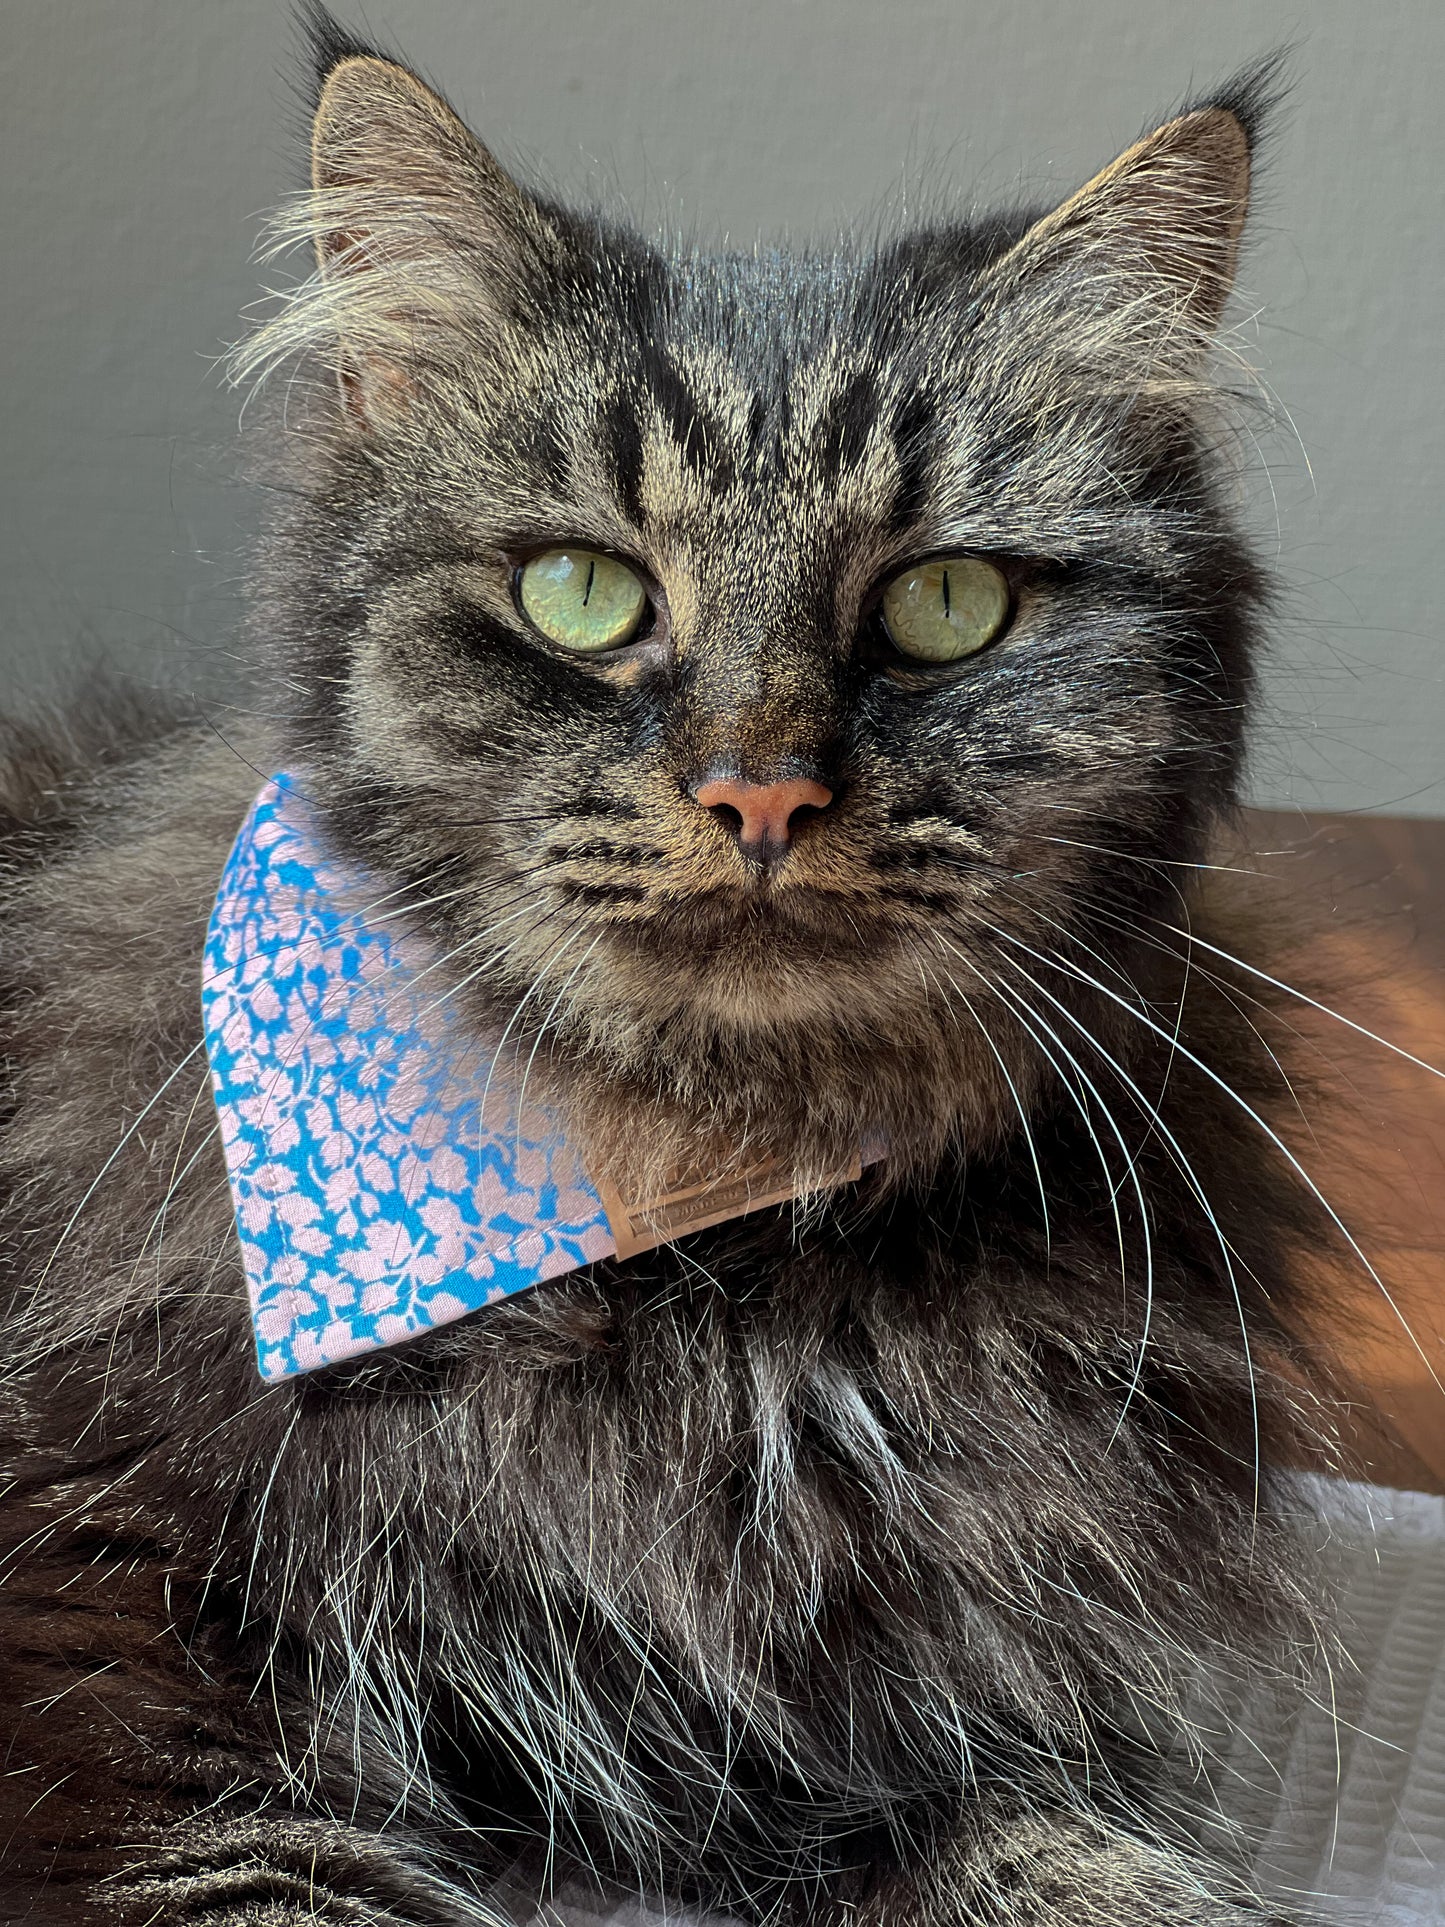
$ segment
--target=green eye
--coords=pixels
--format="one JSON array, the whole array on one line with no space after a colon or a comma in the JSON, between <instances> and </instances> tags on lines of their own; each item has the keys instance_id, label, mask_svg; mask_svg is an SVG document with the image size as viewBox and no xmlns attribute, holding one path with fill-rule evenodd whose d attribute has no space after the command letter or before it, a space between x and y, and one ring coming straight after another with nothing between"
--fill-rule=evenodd
<instances>
[{"instance_id":1,"label":"green eye","mask_svg":"<svg viewBox=\"0 0 1445 1927\"><path fill-rule=\"evenodd\" d=\"M960 660L983 648L1001 630L1008 614L1010 599L1007 581L998 569L982 559L960 556L928 561L900 575L887 585L882 598L882 614L889 636L900 651L924 662L942 663Z\"/></svg>"},{"instance_id":2,"label":"green eye","mask_svg":"<svg viewBox=\"0 0 1445 1927\"><path fill-rule=\"evenodd\" d=\"M519 585L521 606L534 625L552 641L577 652L601 652L627 643L638 629L648 600L643 584L630 568L610 557L583 549L548 551L528 562L521 571Z\"/></svg>"}]
</instances>

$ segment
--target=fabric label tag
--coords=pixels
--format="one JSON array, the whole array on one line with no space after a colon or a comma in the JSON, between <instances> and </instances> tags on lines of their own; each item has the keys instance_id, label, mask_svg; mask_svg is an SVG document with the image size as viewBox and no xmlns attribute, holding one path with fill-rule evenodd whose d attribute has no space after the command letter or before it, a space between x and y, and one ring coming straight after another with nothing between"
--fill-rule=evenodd
<instances>
[{"instance_id":1,"label":"fabric label tag","mask_svg":"<svg viewBox=\"0 0 1445 1927\"><path fill-rule=\"evenodd\" d=\"M741 1172L722 1177L706 1176L695 1170L679 1174L651 1196L621 1190L604 1180L594 1178L620 1258L628 1258L690 1233L799 1196L794 1176L776 1161L767 1161ZM859 1180L863 1166L861 1154L848 1169L829 1175L817 1189L828 1190Z\"/></svg>"}]
</instances>

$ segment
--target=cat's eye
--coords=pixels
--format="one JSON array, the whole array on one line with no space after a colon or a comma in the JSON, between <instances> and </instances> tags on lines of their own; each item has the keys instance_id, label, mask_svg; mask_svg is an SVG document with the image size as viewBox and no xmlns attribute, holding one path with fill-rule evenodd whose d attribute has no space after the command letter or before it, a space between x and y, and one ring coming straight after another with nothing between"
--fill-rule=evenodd
<instances>
[{"instance_id":1,"label":"cat's eye","mask_svg":"<svg viewBox=\"0 0 1445 1927\"><path fill-rule=\"evenodd\" d=\"M647 589L633 570L612 557L580 548L550 550L528 561L519 572L518 593L522 610L541 633L563 647L582 653L596 653L619 647L635 637L648 606Z\"/></svg>"},{"instance_id":2,"label":"cat's eye","mask_svg":"<svg viewBox=\"0 0 1445 1927\"><path fill-rule=\"evenodd\" d=\"M881 602L882 619L892 642L903 654L924 662L948 664L979 651L1000 632L1009 614L1010 598L1009 584L999 568L980 558L957 556L929 560L901 573L885 587Z\"/></svg>"}]
</instances>

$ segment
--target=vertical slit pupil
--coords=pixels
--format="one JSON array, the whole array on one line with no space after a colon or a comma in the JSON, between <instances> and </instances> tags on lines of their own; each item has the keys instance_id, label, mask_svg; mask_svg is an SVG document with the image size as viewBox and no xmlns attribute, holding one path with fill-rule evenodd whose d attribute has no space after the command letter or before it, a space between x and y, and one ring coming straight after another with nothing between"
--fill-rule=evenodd
<instances>
[{"instance_id":1,"label":"vertical slit pupil","mask_svg":"<svg viewBox=\"0 0 1445 1927\"><path fill-rule=\"evenodd\" d=\"M583 598L583 607L588 606L595 578L595 560L591 560L589 565L586 585Z\"/></svg>"},{"instance_id":2,"label":"vertical slit pupil","mask_svg":"<svg viewBox=\"0 0 1445 1927\"><path fill-rule=\"evenodd\" d=\"M942 576L942 593L946 619L951 619L951 605L949 572L945 569Z\"/></svg>"}]
</instances>

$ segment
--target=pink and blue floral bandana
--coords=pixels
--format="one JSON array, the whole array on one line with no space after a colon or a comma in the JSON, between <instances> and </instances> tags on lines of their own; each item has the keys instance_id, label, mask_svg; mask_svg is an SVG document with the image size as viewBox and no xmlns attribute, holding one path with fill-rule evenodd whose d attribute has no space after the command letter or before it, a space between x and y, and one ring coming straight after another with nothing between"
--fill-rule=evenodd
<instances>
[{"instance_id":1,"label":"pink and blue floral bandana","mask_svg":"<svg viewBox=\"0 0 1445 1927\"><path fill-rule=\"evenodd\" d=\"M204 1026L263 1378L281 1379L401 1342L545 1280L608 1257L618 1249L600 1193L582 1171L554 1118L530 1101L520 1110L512 1083L459 1027L454 1003L423 945L396 927L397 897L327 858L319 849L305 798L283 775L263 787L235 843L219 887L205 952Z\"/></svg>"}]
</instances>

